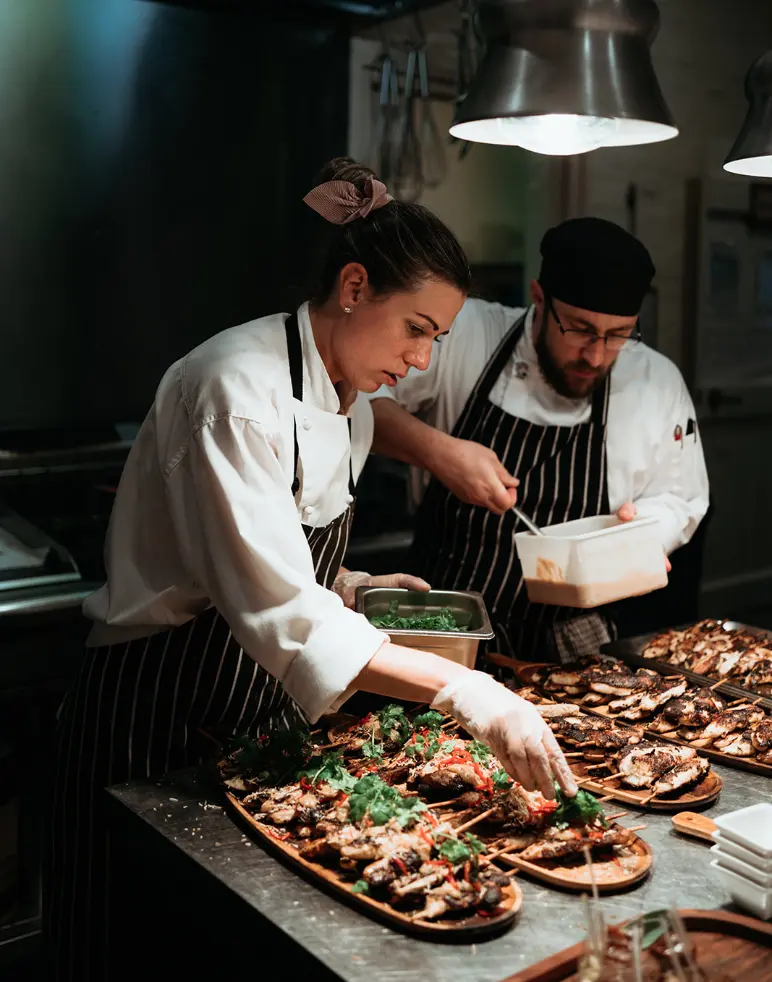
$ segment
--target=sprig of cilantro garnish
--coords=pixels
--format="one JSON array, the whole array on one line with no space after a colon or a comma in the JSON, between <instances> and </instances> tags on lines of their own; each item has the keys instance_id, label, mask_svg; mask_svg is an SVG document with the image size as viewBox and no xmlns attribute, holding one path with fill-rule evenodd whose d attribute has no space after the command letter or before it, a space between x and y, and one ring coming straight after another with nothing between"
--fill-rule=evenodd
<instances>
[{"instance_id":1,"label":"sprig of cilantro garnish","mask_svg":"<svg viewBox=\"0 0 772 982\"><path fill-rule=\"evenodd\" d=\"M374 774L367 774L357 781L349 797L349 816L353 822L360 822L367 816L376 825L384 825L392 819L396 819L400 828L404 828L417 819L418 815L426 809L426 805L417 798L405 798L395 789Z\"/></svg>"},{"instance_id":2,"label":"sprig of cilantro garnish","mask_svg":"<svg viewBox=\"0 0 772 982\"><path fill-rule=\"evenodd\" d=\"M477 740L472 740L469 745L468 749L471 756L476 762L482 766L487 766L492 755L492 752L488 746Z\"/></svg>"},{"instance_id":3,"label":"sprig of cilantro garnish","mask_svg":"<svg viewBox=\"0 0 772 982\"><path fill-rule=\"evenodd\" d=\"M351 888L351 892L357 894L361 893L364 894L369 894L369 885L363 878L354 883Z\"/></svg>"},{"instance_id":4,"label":"sprig of cilantro garnish","mask_svg":"<svg viewBox=\"0 0 772 982\"><path fill-rule=\"evenodd\" d=\"M427 712L417 715L413 720L413 725L416 730L421 730L426 729L435 731L440 729L445 721L444 715L436 710L428 710Z\"/></svg>"},{"instance_id":5,"label":"sprig of cilantro garnish","mask_svg":"<svg viewBox=\"0 0 772 982\"><path fill-rule=\"evenodd\" d=\"M473 833L466 833L462 839L448 838L442 843L438 850L439 856L454 865L461 863L474 858L478 855L487 851L485 846Z\"/></svg>"},{"instance_id":6,"label":"sprig of cilantro garnish","mask_svg":"<svg viewBox=\"0 0 772 982\"><path fill-rule=\"evenodd\" d=\"M413 731L413 727L406 715L403 707L398 704L388 704L375 714L380 724L382 738L387 741L395 730L399 741L404 742L409 738Z\"/></svg>"},{"instance_id":7,"label":"sprig of cilantro garnish","mask_svg":"<svg viewBox=\"0 0 772 982\"><path fill-rule=\"evenodd\" d=\"M340 752L331 751L325 753L320 757L313 758L306 769L301 771L297 774L298 779L305 778L313 785L321 782L325 782L335 789L350 794L358 780L348 772Z\"/></svg>"},{"instance_id":8,"label":"sprig of cilantro garnish","mask_svg":"<svg viewBox=\"0 0 772 982\"><path fill-rule=\"evenodd\" d=\"M415 736L415 741L405 744L404 751L409 757L414 757L420 754L425 762L432 759L440 749L441 744L439 736L430 732L428 735L419 734Z\"/></svg>"},{"instance_id":9,"label":"sprig of cilantro garnish","mask_svg":"<svg viewBox=\"0 0 772 982\"><path fill-rule=\"evenodd\" d=\"M291 779L297 770L308 763L313 754L310 733L307 727L296 727L292 729L280 730L254 738L243 734L236 738L231 748L238 766L262 784L271 785L279 785Z\"/></svg>"},{"instance_id":10,"label":"sprig of cilantro garnish","mask_svg":"<svg viewBox=\"0 0 772 982\"><path fill-rule=\"evenodd\" d=\"M509 788L513 782L509 775L502 768L493 773L492 777L494 788L498 790L503 790Z\"/></svg>"},{"instance_id":11,"label":"sprig of cilantro garnish","mask_svg":"<svg viewBox=\"0 0 772 982\"><path fill-rule=\"evenodd\" d=\"M555 788L558 807L550 816L550 823L566 822L570 824L589 824L598 819L603 825L607 826L602 806L596 798L587 791L580 789L575 797L571 798L564 794L556 783Z\"/></svg>"}]
</instances>

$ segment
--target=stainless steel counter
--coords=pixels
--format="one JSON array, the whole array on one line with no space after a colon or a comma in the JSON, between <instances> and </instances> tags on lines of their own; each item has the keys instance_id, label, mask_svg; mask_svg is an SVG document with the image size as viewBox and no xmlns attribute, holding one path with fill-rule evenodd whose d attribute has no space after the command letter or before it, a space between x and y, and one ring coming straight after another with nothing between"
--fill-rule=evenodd
<instances>
[{"instance_id":1,"label":"stainless steel counter","mask_svg":"<svg viewBox=\"0 0 772 982\"><path fill-rule=\"evenodd\" d=\"M419 979L423 982L446 982L450 979L466 982L496 982L584 938L581 902L576 894L560 892L518 876L524 895L523 911L515 927L501 938L474 945L446 945L420 941L400 934L356 912L298 876L246 837L221 808L207 800L206 792L193 772L183 772L159 783L136 783L110 789L111 811L117 823L116 848L132 848L134 833L159 846L157 868L165 869L164 855L184 857L186 870L196 870L197 908L208 905L207 896L228 896L254 915L255 931L268 932L272 944L302 950L315 965L320 977L359 982ZM622 824L649 826L641 834L653 847L655 860L652 875L633 890L602 899L610 921L672 904L687 908L710 909L728 905L729 897L709 866L709 844L682 837L673 831L669 815L630 811ZM705 814L718 815L759 800L772 800L772 782L767 777L716 767L724 780L724 794ZM213 902L207 914L214 926L223 906ZM614 811L622 809L610 801L608 807Z\"/></svg>"}]
</instances>

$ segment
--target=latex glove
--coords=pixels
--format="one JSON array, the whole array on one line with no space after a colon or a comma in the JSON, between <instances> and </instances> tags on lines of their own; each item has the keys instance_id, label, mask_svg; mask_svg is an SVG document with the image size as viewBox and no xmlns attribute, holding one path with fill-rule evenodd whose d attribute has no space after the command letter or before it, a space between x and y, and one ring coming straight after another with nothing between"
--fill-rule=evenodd
<instances>
[{"instance_id":1,"label":"latex glove","mask_svg":"<svg viewBox=\"0 0 772 982\"><path fill-rule=\"evenodd\" d=\"M617 517L619 520L624 522L631 521L637 517L637 509L633 503L628 502L628 503L623 504L617 512ZM665 554L665 568L667 573L671 572L672 566L666 553Z\"/></svg>"},{"instance_id":2,"label":"latex glove","mask_svg":"<svg viewBox=\"0 0 772 982\"><path fill-rule=\"evenodd\" d=\"M379 587L395 589L404 589L421 592L426 592L430 591L430 585L422 579L408 574L400 573L376 576L372 576L368 573L359 571L346 571L339 574L334 581L332 590L340 596L346 607L353 608L355 604L355 592L358 587L363 586Z\"/></svg>"},{"instance_id":3,"label":"latex glove","mask_svg":"<svg viewBox=\"0 0 772 982\"><path fill-rule=\"evenodd\" d=\"M516 503L519 480L507 471L493 450L479 443L454 437L432 461L432 472L444 484L462 501L468 504L485 507L495 514L502 515Z\"/></svg>"},{"instance_id":4,"label":"latex glove","mask_svg":"<svg viewBox=\"0 0 772 982\"><path fill-rule=\"evenodd\" d=\"M571 798L577 794L578 787L555 737L534 706L511 691L484 672L474 671L461 675L440 690L432 703L432 707L450 714L475 738L489 746L509 775L528 790L539 789L546 798L555 799L554 780Z\"/></svg>"}]
</instances>

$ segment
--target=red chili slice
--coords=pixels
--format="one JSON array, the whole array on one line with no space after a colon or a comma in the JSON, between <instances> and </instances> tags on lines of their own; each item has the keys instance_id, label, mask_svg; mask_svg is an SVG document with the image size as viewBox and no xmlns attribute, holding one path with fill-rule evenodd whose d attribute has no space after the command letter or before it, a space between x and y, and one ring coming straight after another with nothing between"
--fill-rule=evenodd
<instances>
[{"instance_id":1,"label":"red chili slice","mask_svg":"<svg viewBox=\"0 0 772 982\"><path fill-rule=\"evenodd\" d=\"M393 856L391 862L401 871L402 875L408 875L408 870L406 864L402 860L397 857Z\"/></svg>"}]
</instances>

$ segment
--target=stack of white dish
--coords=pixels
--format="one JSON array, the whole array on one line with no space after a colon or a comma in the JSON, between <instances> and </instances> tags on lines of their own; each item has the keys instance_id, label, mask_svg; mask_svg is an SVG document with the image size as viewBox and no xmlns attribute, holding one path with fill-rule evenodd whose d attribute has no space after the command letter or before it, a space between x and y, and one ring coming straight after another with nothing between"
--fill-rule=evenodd
<instances>
[{"instance_id":1,"label":"stack of white dish","mask_svg":"<svg viewBox=\"0 0 772 982\"><path fill-rule=\"evenodd\" d=\"M716 870L735 902L751 911L764 920L772 919L772 803L759 803L727 814L714 820L718 830L712 834L716 844L710 849L714 856L711 866Z\"/></svg>"}]
</instances>

